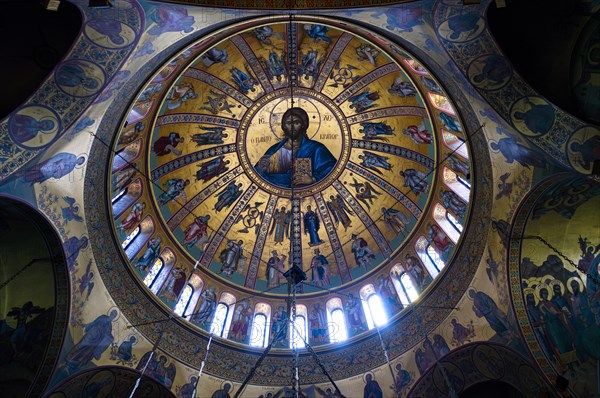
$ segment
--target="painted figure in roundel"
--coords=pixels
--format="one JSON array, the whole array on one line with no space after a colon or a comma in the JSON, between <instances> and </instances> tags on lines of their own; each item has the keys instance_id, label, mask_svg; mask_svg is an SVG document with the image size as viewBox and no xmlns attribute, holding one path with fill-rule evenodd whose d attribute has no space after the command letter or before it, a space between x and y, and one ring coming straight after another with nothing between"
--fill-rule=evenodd
<instances>
[{"instance_id":1,"label":"painted figure in roundel","mask_svg":"<svg viewBox=\"0 0 600 398\"><path fill-rule=\"evenodd\" d=\"M293 186L306 186L320 181L330 173L337 161L324 144L307 138L306 132L309 125L309 117L305 110L301 108L294 107L287 110L282 117L282 128L285 138L269 148L259 160L254 167L257 172L262 178L271 183L282 187L289 188Z\"/></svg>"}]
</instances>

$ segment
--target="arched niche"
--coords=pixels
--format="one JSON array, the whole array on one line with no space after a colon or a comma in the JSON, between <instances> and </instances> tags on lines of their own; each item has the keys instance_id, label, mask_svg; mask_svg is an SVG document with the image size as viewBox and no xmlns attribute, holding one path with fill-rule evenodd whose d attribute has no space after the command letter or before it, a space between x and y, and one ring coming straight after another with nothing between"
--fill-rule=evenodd
<instances>
[{"instance_id":1,"label":"arched niche","mask_svg":"<svg viewBox=\"0 0 600 398\"><path fill-rule=\"evenodd\" d=\"M516 312L519 325L530 350L549 380L555 380L559 374L568 381L569 388L577 396L586 396L590 390L597 390L598 382L596 377L600 355L598 340L600 334L599 267L600 257L597 248L600 243L600 218L597 211L600 206L600 184L592 179L570 173L562 173L541 181L522 202L516 214L510 235L508 264L511 283L511 293L514 306L524 310Z\"/></svg>"},{"instance_id":2,"label":"arched niche","mask_svg":"<svg viewBox=\"0 0 600 398\"><path fill-rule=\"evenodd\" d=\"M472 391L482 391L480 389L494 384L500 384L517 395L501 395L508 398L518 397L553 396L554 392L540 372L531 364L530 360L505 346L493 343L472 343L461 347L449 353L428 370L415 384L409 392L406 398L448 396L450 392L449 383L458 397L493 396L488 394L472 395Z\"/></svg>"},{"instance_id":3,"label":"arched niche","mask_svg":"<svg viewBox=\"0 0 600 398\"><path fill-rule=\"evenodd\" d=\"M139 377L139 372L125 367L111 366L102 366L93 369L80 372L64 380L52 390L47 392L44 396L45 398L88 397L129 397ZM136 398L175 398L175 395L159 382L145 376L140 382L133 397Z\"/></svg>"},{"instance_id":4,"label":"arched niche","mask_svg":"<svg viewBox=\"0 0 600 398\"><path fill-rule=\"evenodd\" d=\"M27 204L6 196L0 196L0 390L4 396L16 397L39 396L48 382L57 361L60 347L67 325L69 305L69 282L66 262L60 238L51 225L39 212Z\"/></svg>"}]
</instances>

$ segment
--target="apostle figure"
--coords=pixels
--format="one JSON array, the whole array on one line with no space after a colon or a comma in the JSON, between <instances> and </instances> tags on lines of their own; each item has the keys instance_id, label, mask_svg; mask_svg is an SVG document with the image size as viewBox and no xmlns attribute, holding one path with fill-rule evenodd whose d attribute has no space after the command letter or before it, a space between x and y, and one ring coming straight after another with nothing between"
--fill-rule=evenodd
<instances>
[{"instance_id":1,"label":"apostle figure","mask_svg":"<svg viewBox=\"0 0 600 398\"><path fill-rule=\"evenodd\" d=\"M181 268L177 267L172 270L165 284L162 289L163 293L163 297L167 300L176 302L187 281L186 274Z\"/></svg>"},{"instance_id":2,"label":"apostle figure","mask_svg":"<svg viewBox=\"0 0 600 398\"><path fill-rule=\"evenodd\" d=\"M207 240L208 236L207 227L208 229L208 222L210 219L210 214L205 216L199 216L194 219L194 221L187 226L184 231L185 235L183 243L185 246L189 248L193 246L197 243L203 243Z\"/></svg>"},{"instance_id":3,"label":"apostle figure","mask_svg":"<svg viewBox=\"0 0 600 398\"><path fill-rule=\"evenodd\" d=\"M365 330L364 318L361 300L354 297L352 293L350 293L346 302L344 305L344 311L345 311L350 329L351 335L355 335Z\"/></svg>"},{"instance_id":4,"label":"apostle figure","mask_svg":"<svg viewBox=\"0 0 600 398\"><path fill-rule=\"evenodd\" d=\"M308 318L309 323L312 334L312 343L324 343L328 342L328 327L327 316L326 311L322 308L320 303L315 303L313 309L314 310L309 313Z\"/></svg>"},{"instance_id":5,"label":"apostle figure","mask_svg":"<svg viewBox=\"0 0 600 398\"><path fill-rule=\"evenodd\" d=\"M141 221L142 216L146 205L145 203L138 203L133 204L131 211L117 228L125 231L129 231L137 226Z\"/></svg>"},{"instance_id":6,"label":"apostle figure","mask_svg":"<svg viewBox=\"0 0 600 398\"><path fill-rule=\"evenodd\" d=\"M303 218L304 220L304 232L309 235L310 240L309 242L309 246L313 246L321 244L325 242L319 238L318 231L320 228L320 223L318 215L313 211L310 205L308 205L306 211Z\"/></svg>"},{"instance_id":7,"label":"apostle figure","mask_svg":"<svg viewBox=\"0 0 600 398\"><path fill-rule=\"evenodd\" d=\"M289 189L293 186L306 186L320 181L331 172L337 161L325 145L316 141L309 139L306 133L309 123L308 114L301 108L294 107L287 110L282 117L282 128L284 135L284 139L270 147L254 166L255 170L262 178L271 183ZM302 168L303 172L298 172L297 168Z\"/></svg>"},{"instance_id":8,"label":"apostle figure","mask_svg":"<svg viewBox=\"0 0 600 398\"><path fill-rule=\"evenodd\" d=\"M289 239L289 230L291 222L291 211L286 211L286 207L282 206L281 210L276 210L273 216L273 220L269 234L270 235L274 234L274 238L275 244L282 244L284 240L284 237Z\"/></svg>"},{"instance_id":9,"label":"apostle figure","mask_svg":"<svg viewBox=\"0 0 600 398\"><path fill-rule=\"evenodd\" d=\"M368 373L366 376L366 383L364 389L364 393L363 398L382 398L383 396L382 390L377 381L373 380L372 374Z\"/></svg>"},{"instance_id":10,"label":"apostle figure","mask_svg":"<svg viewBox=\"0 0 600 398\"><path fill-rule=\"evenodd\" d=\"M499 336L506 337L510 337L512 334L511 327L507 317L498 307L492 298L483 292L472 289L467 293L473 300L473 310L478 318L484 317L490 326Z\"/></svg>"},{"instance_id":11,"label":"apostle figure","mask_svg":"<svg viewBox=\"0 0 600 398\"><path fill-rule=\"evenodd\" d=\"M248 335L248 329L253 315L253 311L249 304L247 300L242 300L236 308L233 316L231 330L229 337L230 338L241 342L245 342Z\"/></svg>"},{"instance_id":12,"label":"apostle figure","mask_svg":"<svg viewBox=\"0 0 600 398\"><path fill-rule=\"evenodd\" d=\"M220 192L216 196L218 200L215 205L214 210L220 212L224 208L231 206L239 196L241 196L242 192L241 188L243 184L232 181Z\"/></svg>"},{"instance_id":13,"label":"apostle figure","mask_svg":"<svg viewBox=\"0 0 600 398\"><path fill-rule=\"evenodd\" d=\"M312 283L317 286L325 287L330 285L329 274L329 264L326 258L321 254L318 248L314 250L314 255L311 262L310 268L312 269Z\"/></svg>"},{"instance_id":14,"label":"apostle figure","mask_svg":"<svg viewBox=\"0 0 600 398\"><path fill-rule=\"evenodd\" d=\"M159 205L162 206L173 200L174 200L180 196L182 197L184 204L187 200L184 189L191 183L189 179L184 180L179 178L174 179L170 179L164 184L166 188L159 196Z\"/></svg>"},{"instance_id":15,"label":"apostle figure","mask_svg":"<svg viewBox=\"0 0 600 398\"><path fill-rule=\"evenodd\" d=\"M109 315L101 315L91 322L85 325L84 330L84 334L80 341L69 351L66 357L66 371L70 373L87 364L93 359L99 360L104 352L112 343L114 339L112 332L112 323L116 318L118 314L116 310L112 310Z\"/></svg>"},{"instance_id":16,"label":"apostle figure","mask_svg":"<svg viewBox=\"0 0 600 398\"><path fill-rule=\"evenodd\" d=\"M287 333L288 315L284 310L283 306L279 306L276 312L272 315L271 338L273 343L285 341Z\"/></svg>"},{"instance_id":17,"label":"apostle figure","mask_svg":"<svg viewBox=\"0 0 600 398\"><path fill-rule=\"evenodd\" d=\"M284 270L284 263L287 257L285 255L279 256L277 251L273 249L272 253L272 257L268 260L266 274L267 284L269 288L279 286L280 280L283 276Z\"/></svg>"}]
</instances>

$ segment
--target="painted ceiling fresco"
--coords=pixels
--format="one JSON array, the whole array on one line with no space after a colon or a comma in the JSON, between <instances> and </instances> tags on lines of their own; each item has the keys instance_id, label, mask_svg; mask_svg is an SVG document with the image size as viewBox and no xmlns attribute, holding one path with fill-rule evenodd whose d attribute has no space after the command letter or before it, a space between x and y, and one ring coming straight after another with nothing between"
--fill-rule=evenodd
<instances>
[{"instance_id":1,"label":"painted ceiling fresco","mask_svg":"<svg viewBox=\"0 0 600 398\"><path fill-rule=\"evenodd\" d=\"M431 235L426 242L439 240L436 255L447 261L462 231L470 192L468 156L461 125L447 96L426 69L403 50L375 43L320 20L271 22L255 25L209 47L194 45L163 66L133 104L117 140L112 182L112 206L118 235L135 272L156 293L159 289L153 278L166 278L157 259L175 264L182 287L193 263L202 278L207 274L223 283L261 292L286 293L284 272L294 262L310 275L302 293L316 293L361 279L389 261L424 223ZM308 126L301 141L292 140L290 130L284 132L287 108L303 109ZM179 291L165 293L164 288L159 293L171 303ZM435 167L438 158L449 159L443 167ZM288 143L290 160L284 160ZM447 235L440 228L440 216Z\"/></svg>"}]
</instances>

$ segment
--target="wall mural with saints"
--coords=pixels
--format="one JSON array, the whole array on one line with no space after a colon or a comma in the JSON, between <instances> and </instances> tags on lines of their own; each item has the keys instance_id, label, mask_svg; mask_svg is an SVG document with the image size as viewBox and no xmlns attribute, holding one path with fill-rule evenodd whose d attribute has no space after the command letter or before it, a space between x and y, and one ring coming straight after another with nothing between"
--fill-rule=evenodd
<instances>
[{"instance_id":1,"label":"wall mural with saints","mask_svg":"<svg viewBox=\"0 0 600 398\"><path fill-rule=\"evenodd\" d=\"M600 185L591 179L577 178L567 175L541 184L525 202L517 217L516 229L510 246L521 251L519 258L511 257L511 271L520 276L521 289L513 282L513 298L518 306L525 309L518 318L524 333L536 343L530 346L535 355L543 355L542 367L549 374L555 371L569 379L571 388L580 396L588 396L598 390L598 362L600 355L598 340L600 333L599 281L600 251L600 219L589 215L596 214L600 204ZM548 224L556 227L548 229Z\"/></svg>"}]
</instances>

